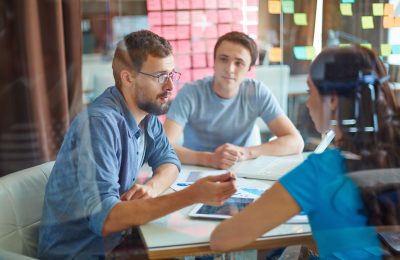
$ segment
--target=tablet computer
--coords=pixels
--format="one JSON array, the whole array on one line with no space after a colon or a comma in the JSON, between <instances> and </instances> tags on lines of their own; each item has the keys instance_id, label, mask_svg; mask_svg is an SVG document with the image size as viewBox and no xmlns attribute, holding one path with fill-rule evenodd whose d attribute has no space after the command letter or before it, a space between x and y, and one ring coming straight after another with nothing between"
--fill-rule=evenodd
<instances>
[{"instance_id":1,"label":"tablet computer","mask_svg":"<svg viewBox=\"0 0 400 260\"><path fill-rule=\"evenodd\" d=\"M219 206L212 206L204 204L198 204L190 211L189 216L195 218L221 219L225 219L229 218L243 209L255 200L255 198L232 197L225 201L223 205Z\"/></svg>"}]
</instances>

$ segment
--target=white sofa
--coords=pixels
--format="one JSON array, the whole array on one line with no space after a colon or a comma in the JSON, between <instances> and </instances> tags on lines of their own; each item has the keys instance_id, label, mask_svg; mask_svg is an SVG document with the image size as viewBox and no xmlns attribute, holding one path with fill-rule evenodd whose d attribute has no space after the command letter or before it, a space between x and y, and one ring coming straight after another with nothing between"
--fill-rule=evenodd
<instances>
[{"instance_id":1,"label":"white sofa","mask_svg":"<svg viewBox=\"0 0 400 260\"><path fill-rule=\"evenodd\" d=\"M31 259L37 257L37 251L38 235L45 189L54 161L30 168L13 173L0 178L0 259Z\"/></svg>"}]
</instances>

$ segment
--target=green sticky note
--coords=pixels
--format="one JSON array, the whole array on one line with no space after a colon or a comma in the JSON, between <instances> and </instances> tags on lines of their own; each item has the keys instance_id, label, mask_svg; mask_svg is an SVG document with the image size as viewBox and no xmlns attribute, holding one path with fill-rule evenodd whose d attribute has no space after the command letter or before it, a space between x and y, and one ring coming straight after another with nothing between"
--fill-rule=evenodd
<instances>
[{"instance_id":1,"label":"green sticky note","mask_svg":"<svg viewBox=\"0 0 400 260\"><path fill-rule=\"evenodd\" d=\"M282 1L281 3L282 7L282 11L283 13L287 13L291 14L294 13L294 1Z\"/></svg>"},{"instance_id":2,"label":"green sticky note","mask_svg":"<svg viewBox=\"0 0 400 260\"><path fill-rule=\"evenodd\" d=\"M349 3L354 4L355 0L341 0L341 3Z\"/></svg>"},{"instance_id":3,"label":"green sticky note","mask_svg":"<svg viewBox=\"0 0 400 260\"><path fill-rule=\"evenodd\" d=\"M351 44L346 43L343 43L339 44L339 47L351 47Z\"/></svg>"},{"instance_id":4,"label":"green sticky note","mask_svg":"<svg viewBox=\"0 0 400 260\"><path fill-rule=\"evenodd\" d=\"M360 45L360 46L370 49L372 49L372 44L368 43L363 43L361 44Z\"/></svg>"},{"instance_id":5,"label":"green sticky note","mask_svg":"<svg viewBox=\"0 0 400 260\"><path fill-rule=\"evenodd\" d=\"M294 22L296 25L303 26L307 26L307 17L306 13L295 13L293 17L294 17Z\"/></svg>"},{"instance_id":6,"label":"green sticky note","mask_svg":"<svg viewBox=\"0 0 400 260\"><path fill-rule=\"evenodd\" d=\"M306 46L306 56L307 60L311 60L315 58L315 48L311 46Z\"/></svg>"},{"instance_id":7,"label":"green sticky note","mask_svg":"<svg viewBox=\"0 0 400 260\"><path fill-rule=\"evenodd\" d=\"M374 27L374 25L373 16L362 16L361 19L361 25L363 29L373 29Z\"/></svg>"},{"instance_id":8,"label":"green sticky note","mask_svg":"<svg viewBox=\"0 0 400 260\"><path fill-rule=\"evenodd\" d=\"M340 4L340 10L342 15L345 16L351 16L353 15L352 10L352 4L345 3L341 3L343 4Z\"/></svg>"},{"instance_id":9,"label":"green sticky note","mask_svg":"<svg viewBox=\"0 0 400 260\"><path fill-rule=\"evenodd\" d=\"M376 16L383 16L384 14L384 4L382 3L373 3L373 15Z\"/></svg>"},{"instance_id":10,"label":"green sticky note","mask_svg":"<svg viewBox=\"0 0 400 260\"><path fill-rule=\"evenodd\" d=\"M381 47L381 56L389 56L391 53L391 45L387 44L381 44L380 49Z\"/></svg>"},{"instance_id":11,"label":"green sticky note","mask_svg":"<svg viewBox=\"0 0 400 260\"><path fill-rule=\"evenodd\" d=\"M293 48L294 54L296 59L301 60L312 60L315 56L315 48L311 46L296 46Z\"/></svg>"}]
</instances>

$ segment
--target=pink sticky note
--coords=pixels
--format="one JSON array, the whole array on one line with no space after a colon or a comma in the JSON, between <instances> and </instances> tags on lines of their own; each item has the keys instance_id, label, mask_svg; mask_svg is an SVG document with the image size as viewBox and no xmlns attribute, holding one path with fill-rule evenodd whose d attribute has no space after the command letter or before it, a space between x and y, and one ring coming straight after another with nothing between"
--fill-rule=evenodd
<instances>
[{"instance_id":1,"label":"pink sticky note","mask_svg":"<svg viewBox=\"0 0 400 260\"><path fill-rule=\"evenodd\" d=\"M175 10L176 8L176 4L175 0L164 0L160 1L162 2L162 9L165 10Z\"/></svg>"},{"instance_id":2,"label":"pink sticky note","mask_svg":"<svg viewBox=\"0 0 400 260\"><path fill-rule=\"evenodd\" d=\"M205 23L206 19L205 12L203 11L191 11L191 19L192 25L196 25L200 24Z\"/></svg>"},{"instance_id":3,"label":"pink sticky note","mask_svg":"<svg viewBox=\"0 0 400 260\"><path fill-rule=\"evenodd\" d=\"M259 1L257 0L245 0L243 1L247 1L247 6L257 6L258 8Z\"/></svg>"},{"instance_id":4,"label":"pink sticky note","mask_svg":"<svg viewBox=\"0 0 400 260\"><path fill-rule=\"evenodd\" d=\"M190 53L191 51L191 41L187 40L181 40L177 41L177 49L179 53Z\"/></svg>"},{"instance_id":5,"label":"pink sticky note","mask_svg":"<svg viewBox=\"0 0 400 260\"><path fill-rule=\"evenodd\" d=\"M186 69L191 67L191 59L190 55L181 55L177 56L177 64L176 64L178 69L181 70Z\"/></svg>"},{"instance_id":6,"label":"pink sticky note","mask_svg":"<svg viewBox=\"0 0 400 260\"><path fill-rule=\"evenodd\" d=\"M210 40L206 40L206 49L207 53L213 53L215 45L217 41L217 39L208 39Z\"/></svg>"},{"instance_id":7,"label":"pink sticky note","mask_svg":"<svg viewBox=\"0 0 400 260\"><path fill-rule=\"evenodd\" d=\"M177 24L180 25L189 25L190 23L190 15L189 11L178 11L177 14Z\"/></svg>"},{"instance_id":8,"label":"pink sticky note","mask_svg":"<svg viewBox=\"0 0 400 260\"><path fill-rule=\"evenodd\" d=\"M218 8L231 8L231 0L219 0L218 3Z\"/></svg>"},{"instance_id":9,"label":"pink sticky note","mask_svg":"<svg viewBox=\"0 0 400 260\"><path fill-rule=\"evenodd\" d=\"M231 10L218 10L218 22L221 23L231 23L232 21L232 15Z\"/></svg>"},{"instance_id":10,"label":"pink sticky note","mask_svg":"<svg viewBox=\"0 0 400 260\"><path fill-rule=\"evenodd\" d=\"M242 9L243 7L243 0L232 0L232 6L233 8L237 8Z\"/></svg>"},{"instance_id":11,"label":"pink sticky note","mask_svg":"<svg viewBox=\"0 0 400 260\"><path fill-rule=\"evenodd\" d=\"M161 17L162 17L161 12L148 12L148 18L150 26L159 25L161 25L162 20Z\"/></svg>"},{"instance_id":12,"label":"pink sticky note","mask_svg":"<svg viewBox=\"0 0 400 260\"><path fill-rule=\"evenodd\" d=\"M177 39L189 39L190 37L190 26L188 25L181 25L176 27L177 30L176 35Z\"/></svg>"},{"instance_id":13,"label":"pink sticky note","mask_svg":"<svg viewBox=\"0 0 400 260\"><path fill-rule=\"evenodd\" d=\"M174 26L163 26L162 29L162 33L163 37L167 39L168 40L172 40L176 39L176 27Z\"/></svg>"},{"instance_id":14,"label":"pink sticky note","mask_svg":"<svg viewBox=\"0 0 400 260\"><path fill-rule=\"evenodd\" d=\"M177 41L171 41L173 40L169 41L172 47L173 52L174 54L177 53Z\"/></svg>"},{"instance_id":15,"label":"pink sticky note","mask_svg":"<svg viewBox=\"0 0 400 260\"><path fill-rule=\"evenodd\" d=\"M177 9L190 9L190 0L176 0L176 3Z\"/></svg>"},{"instance_id":16,"label":"pink sticky note","mask_svg":"<svg viewBox=\"0 0 400 260\"><path fill-rule=\"evenodd\" d=\"M151 31L156 34L161 35L162 35L162 27L158 26L151 26L150 31Z\"/></svg>"},{"instance_id":17,"label":"pink sticky note","mask_svg":"<svg viewBox=\"0 0 400 260\"><path fill-rule=\"evenodd\" d=\"M218 21L218 14L216 10L206 10L205 12L207 19L208 22L213 23L217 23Z\"/></svg>"},{"instance_id":18,"label":"pink sticky note","mask_svg":"<svg viewBox=\"0 0 400 260\"><path fill-rule=\"evenodd\" d=\"M208 9L217 9L217 0L206 0L205 3L205 8Z\"/></svg>"},{"instance_id":19,"label":"pink sticky note","mask_svg":"<svg viewBox=\"0 0 400 260\"><path fill-rule=\"evenodd\" d=\"M258 26L256 25L247 25L247 31L250 36L251 34L251 36L253 39L257 37L258 33Z\"/></svg>"},{"instance_id":20,"label":"pink sticky note","mask_svg":"<svg viewBox=\"0 0 400 260\"><path fill-rule=\"evenodd\" d=\"M232 31L236 31L243 32L244 30L243 29L243 25L241 24L232 24Z\"/></svg>"},{"instance_id":21,"label":"pink sticky note","mask_svg":"<svg viewBox=\"0 0 400 260\"><path fill-rule=\"evenodd\" d=\"M233 22L234 20L237 24L238 23L243 20L243 11L239 9L236 9L232 10L232 16Z\"/></svg>"},{"instance_id":22,"label":"pink sticky note","mask_svg":"<svg viewBox=\"0 0 400 260\"><path fill-rule=\"evenodd\" d=\"M206 27L205 28L204 33L204 37L207 38L217 38L218 36L217 26L215 25L211 25Z\"/></svg>"},{"instance_id":23,"label":"pink sticky note","mask_svg":"<svg viewBox=\"0 0 400 260\"><path fill-rule=\"evenodd\" d=\"M250 21L257 21L258 19L258 11L248 11L246 12L247 20Z\"/></svg>"},{"instance_id":24,"label":"pink sticky note","mask_svg":"<svg viewBox=\"0 0 400 260\"><path fill-rule=\"evenodd\" d=\"M209 53L211 54L207 54L207 66L209 67L213 67L214 65L214 57L213 53Z\"/></svg>"},{"instance_id":25,"label":"pink sticky note","mask_svg":"<svg viewBox=\"0 0 400 260\"><path fill-rule=\"evenodd\" d=\"M206 57L206 55L204 54L192 54L192 67L195 68L203 68L207 66Z\"/></svg>"},{"instance_id":26,"label":"pink sticky note","mask_svg":"<svg viewBox=\"0 0 400 260\"><path fill-rule=\"evenodd\" d=\"M147 2L147 10L150 11L157 10L161 10L161 5L160 0L149 0L145 1Z\"/></svg>"},{"instance_id":27,"label":"pink sticky note","mask_svg":"<svg viewBox=\"0 0 400 260\"><path fill-rule=\"evenodd\" d=\"M221 36L231 31L232 30L231 25L232 24L218 24L218 36Z\"/></svg>"},{"instance_id":28,"label":"pink sticky note","mask_svg":"<svg viewBox=\"0 0 400 260\"><path fill-rule=\"evenodd\" d=\"M202 38L204 37L205 27L199 26L191 26L191 37L194 38Z\"/></svg>"},{"instance_id":29,"label":"pink sticky note","mask_svg":"<svg viewBox=\"0 0 400 260\"><path fill-rule=\"evenodd\" d=\"M191 9L204 9L205 7L204 0L194 0L196 1L191 1Z\"/></svg>"},{"instance_id":30,"label":"pink sticky note","mask_svg":"<svg viewBox=\"0 0 400 260\"><path fill-rule=\"evenodd\" d=\"M175 25L176 23L176 12L174 11L165 11L167 12L162 12L162 19L163 25Z\"/></svg>"},{"instance_id":31,"label":"pink sticky note","mask_svg":"<svg viewBox=\"0 0 400 260\"><path fill-rule=\"evenodd\" d=\"M195 53L204 53L206 52L206 48L204 40L193 40L192 43L192 52Z\"/></svg>"}]
</instances>

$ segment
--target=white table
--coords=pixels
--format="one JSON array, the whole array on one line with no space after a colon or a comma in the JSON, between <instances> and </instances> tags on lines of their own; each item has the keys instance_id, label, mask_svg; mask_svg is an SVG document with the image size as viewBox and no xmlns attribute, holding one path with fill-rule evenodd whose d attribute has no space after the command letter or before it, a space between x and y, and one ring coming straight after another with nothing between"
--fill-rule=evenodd
<instances>
[{"instance_id":1,"label":"white table","mask_svg":"<svg viewBox=\"0 0 400 260\"><path fill-rule=\"evenodd\" d=\"M150 259L159 259L176 257L180 257L188 255L198 255L212 253L209 244L210 235L213 230L220 221L210 220L202 220L189 218L188 214L193 206L188 207L180 210L141 226L139 229L147 250L148 255ZM300 244L315 245L311 236L310 226L307 224L282 224L264 235L256 241L249 245L240 249L271 249L289 245ZM252 185L256 188L269 184L273 182L247 179L248 184ZM200 170L205 168L190 166L183 166L185 170Z\"/></svg>"}]
</instances>

